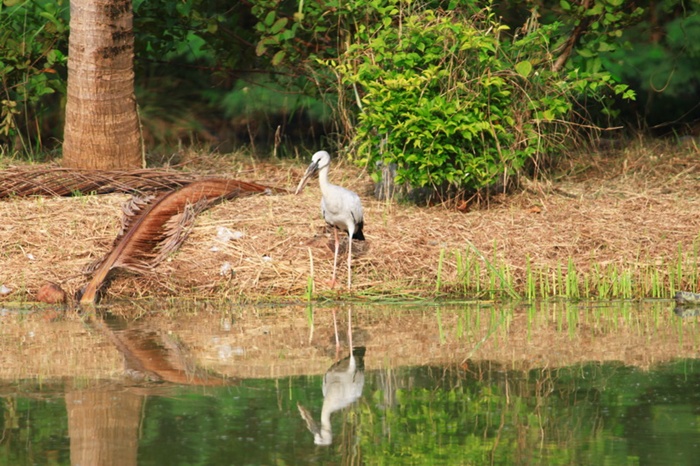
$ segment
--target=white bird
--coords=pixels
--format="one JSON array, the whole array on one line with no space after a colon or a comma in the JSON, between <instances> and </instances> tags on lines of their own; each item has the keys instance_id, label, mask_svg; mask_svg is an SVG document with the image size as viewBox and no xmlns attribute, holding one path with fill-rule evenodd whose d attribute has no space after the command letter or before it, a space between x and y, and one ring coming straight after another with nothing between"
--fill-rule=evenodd
<instances>
[{"instance_id":1,"label":"white bird","mask_svg":"<svg viewBox=\"0 0 700 466\"><path fill-rule=\"evenodd\" d=\"M320 427L315 421L309 411L300 404L297 404L301 417L306 421L307 427L314 436L314 444L319 445L331 445L332 438L331 414L348 406L356 401L361 397L365 381L364 368L365 347L352 348L351 309L348 309L348 342L350 349L350 355L329 368L324 376L322 390L324 397L321 413Z\"/></svg>"},{"instance_id":2,"label":"white bird","mask_svg":"<svg viewBox=\"0 0 700 466\"><path fill-rule=\"evenodd\" d=\"M354 192L328 182L328 171L330 163L330 155L325 151L319 151L312 156L312 160L297 188L296 194L300 193L310 178L318 171L320 188L322 193L321 206L322 215L327 223L334 228L335 248L333 272L331 284L335 284L339 248L338 229L346 231L348 235L348 257L347 261L348 273L348 288L351 289L351 273L352 243L353 239L364 241L363 228L363 210L359 196Z\"/></svg>"}]
</instances>

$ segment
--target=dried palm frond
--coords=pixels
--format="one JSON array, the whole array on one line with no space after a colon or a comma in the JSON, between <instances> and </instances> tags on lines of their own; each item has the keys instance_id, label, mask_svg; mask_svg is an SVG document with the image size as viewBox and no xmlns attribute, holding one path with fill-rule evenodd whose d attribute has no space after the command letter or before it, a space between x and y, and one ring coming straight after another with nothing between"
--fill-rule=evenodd
<instances>
[{"instance_id":1,"label":"dried palm frond","mask_svg":"<svg viewBox=\"0 0 700 466\"><path fill-rule=\"evenodd\" d=\"M139 193L147 191L159 191L176 189L194 181L198 176L173 170L142 169L138 170L86 170L56 167L13 167L7 170L0 171L0 199L15 197L25 197L37 195L46 196L66 196L83 195L92 193L99 194L116 193Z\"/></svg>"},{"instance_id":2,"label":"dried palm frond","mask_svg":"<svg viewBox=\"0 0 700 466\"><path fill-rule=\"evenodd\" d=\"M110 271L116 268L123 268L138 272L151 269L179 247L186 238L197 214L219 201L252 194L271 192L270 188L258 184L219 178L213 178L193 182L178 190L132 200L123 208L124 218L122 222L122 230L115 240L112 250L98 263L91 267L94 273L89 283L83 288L80 304L95 303L97 296L97 292L106 279Z\"/></svg>"}]
</instances>

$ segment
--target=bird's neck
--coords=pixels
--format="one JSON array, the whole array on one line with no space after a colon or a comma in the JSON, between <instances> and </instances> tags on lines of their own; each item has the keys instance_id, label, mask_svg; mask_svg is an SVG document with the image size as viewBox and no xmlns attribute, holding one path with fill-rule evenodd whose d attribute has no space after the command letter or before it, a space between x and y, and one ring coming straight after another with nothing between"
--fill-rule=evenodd
<instances>
[{"instance_id":1,"label":"bird's neck","mask_svg":"<svg viewBox=\"0 0 700 466\"><path fill-rule=\"evenodd\" d=\"M329 445L332 441L331 411L324 403L324 409L322 409L321 418L321 426L320 430L317 435L321 442L323 442L319 444Z\"/></svg>"},{"instance_id":2,"label":"bird's neck","mask_svg":"<svg viewBox=\"0 0 700 466\"><path fill-rule=\"evenodd\" d=\"M331 407L325 406L323 408L322 406L321 418L321 422L322 430L326 430L330 431L331 427L331 414L332 412L330 408Z\"/></svg>"},{"instance_id":3,"label":"bird's neck","mask_svg":"<svg viewBox=\"0 0 700 466\"><path fill-rule=\"evenodd\" d=\"M319 183L322 192L325 196L327 188L330 186L330 182L328 180L328 167L327 165L325 166L319 170Z\"/></svg>"}]
</instances>

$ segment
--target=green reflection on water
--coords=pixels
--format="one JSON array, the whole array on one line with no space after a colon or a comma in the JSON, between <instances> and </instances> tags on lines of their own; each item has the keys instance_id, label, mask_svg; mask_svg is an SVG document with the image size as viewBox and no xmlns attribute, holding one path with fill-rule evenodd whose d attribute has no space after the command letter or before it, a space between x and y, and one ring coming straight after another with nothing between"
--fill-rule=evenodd
<instances>
[{"instance_id":1,"label":"green reflection on water","mask_svg":"<svg viewBox=\"0 0 700 466\"><path fill-rule=\"evenodd\" d=\"M318 416L322 406L321 376L242 381L239 385L213 388L178 387L165 395L144 395L135 390L132 395L141 399L142 407L131 421L138 427L138 465L291 464L318 463L401 464L696 464L700 453L700 368L699 360L682 360L646 371L613 363L600 364L592 363L550 370L512 371L488 362L471 363L462 367L415 367L367 372L363 395L357 404L332 416L334 443L329 447L317 447L296 408L299 402ZM23 383L21 393L4 396L1 408L0 464L70 464L71 432L63 390L70 393L71 400L82 400L91 389L78 391L61 384L39 387ZM122 387L110 386L94 389L108 392L107 401L124 392Z\"/></svg>"}]
</instances>

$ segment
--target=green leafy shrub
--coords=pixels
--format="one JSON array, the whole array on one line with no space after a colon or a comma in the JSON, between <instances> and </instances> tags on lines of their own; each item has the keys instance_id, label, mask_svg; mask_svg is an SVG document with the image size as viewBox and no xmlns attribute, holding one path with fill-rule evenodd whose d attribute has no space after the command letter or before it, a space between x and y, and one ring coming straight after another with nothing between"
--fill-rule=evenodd
<instances>
[{"instance_id":1,"label":"green leafy shrub","mask_svg":"<svg viewBox=\"0 0 700 466\"><path fill-rule=\"evenodd\" d=\"M65 93L65 86L67 42L67 2L42 0L38 1L14 1L0 3L0 146L9 146L11 142L23 145L26 151L33 150L29 141L28 132L40 137L43 124L42 119L47 112L55 112L46 97L56 92Z\"/></svg>"},{"instance_id":2,"label":"green leafy shrub","mask_svg":"<svg viewBox=\"0 0 700 466\"><path fill-rule=\"evenodd\" d=\"M529 163L537 164L542 155L556 153L570 134L577 100L585 96L601 100L611 92L632 97L626 86L615 84L608 73L598 70L571 69L558 72L552 71L552 39L558 36L559 22L533 29L520 38L511 39L503 34L507 27L500 24L488 8L479 15L465 15L456 10L442 11L418 8L408 13L395 11L390 19L371 29L359 29L355 41L337 61L327 61L341 75L343 83L356 89L361 105L353 140L356 160L374 170L375 180L381 177L380 165L396 164L396 181L416 187L432 186L452 193L477 190L507 180Z\"/></svg>"}]
</instances>

